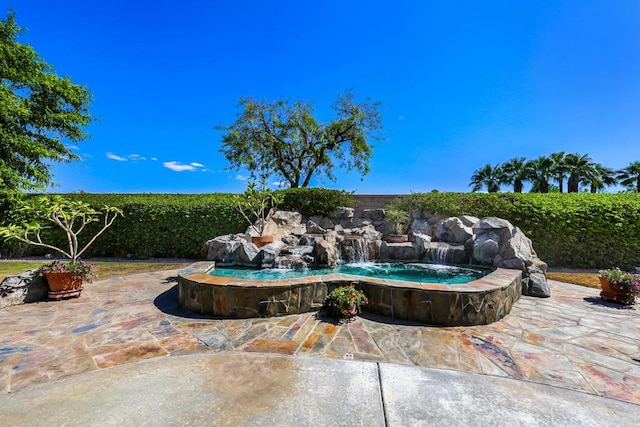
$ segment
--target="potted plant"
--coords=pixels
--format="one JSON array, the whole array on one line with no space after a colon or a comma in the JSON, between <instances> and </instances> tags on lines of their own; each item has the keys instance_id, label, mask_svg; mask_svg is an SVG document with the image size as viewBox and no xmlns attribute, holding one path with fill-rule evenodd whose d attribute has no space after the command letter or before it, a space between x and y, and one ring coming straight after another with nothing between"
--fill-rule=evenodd
<instances>
[{"instance_id":1,"label":"potted plant","mask_svg":"<svg viewBox=\"0 0 640 427\"><path fill-rule=\"evenodd\" d=\"M41 268L41 272L45 275L50 289L49 296L55 299L79 295L84 281L92 278L93 266L78 259L104 231L110 227L118 216L122 215L122 211L114 207L105 206L100 210L91 207L88 203L66 199L60 196L40 196L20 201L18 211L28 219L21 224L0 227L0 236L8 240L14 239L29 244L54 250L68 258L68 262L57 261ZM67 236L68 249L63 249L52 244L43 242L41 231L47 228L47 223L52 223L63 230ZM90 223L102 221L102 226L87 243L82 244L78 237ZM58 277L67 277L67 283L59 284ZM67 273L62 275L52 273Z\"/></svg>"},{"instance_id":2,"label":"potted plant","mask_svg":"<svg viewBox=\"0 0 640 427\"><path fill-rule=\"evenodd\" d=\"M640 293L640 275L624 272L618 268L601 270L599 278L602 290L600 295L603 299L624 304L634 304Z\"/></svg>"},{"instance_id":3,"label":"potted plant","mask_svg":"<svg viewBox=\"0 0 640 427\"><path fill-rule=\"evenodd\" d=\"M347 321L353 318L361 312L363 306L368 305L368 299L361 290L357 290L353 284L347 284L333 289L326 298L324 303L323 308L330 316Z\"/></svg>"},{"instance_id":4,"label":"potted plant","mask_svg":"<svg viewBox=\"0 0 640 427\"><path fill-rule=\"evenodd\" d=\"M277 209L277 205L281 203L283 199L283 195L277 193L267 187L266 180L262 179L259 186L254 182L248 182L246 191L241 195L235 196L235 205L241 214L249 224L249 232L252 236L251 241L259 247L269 243L273 242L273 236L264 234L267 224ZM252 234L257 232L257 236Z\"/></svg>"},{"instance_id":5,"label":"potted plant","mask_svg":"<svg viewBox=\"0 0 640 427\"><path fill-rule=\"evenodd\" d=\"M79 296L84 282L91 282L95 276L95 266L80 260L76 262L68 262L57 260L41 267L38 272L45 276L49 287L48 297L52 299L58 299Z\"/></svg>"},{"instance_id":6,"label":"potted plant","mask_svg":"<svg viewBox=\"0 0 640 427\"><path fill-rule=\"evenodd\" d=\"M406 225L409 221L409 217L406 211L394 208L385 209L385 222L392 227L393 233L386 236L386 241L390 243L403 243L408 241L408 236L404 232Z\"/></svg>"}]
</instances>

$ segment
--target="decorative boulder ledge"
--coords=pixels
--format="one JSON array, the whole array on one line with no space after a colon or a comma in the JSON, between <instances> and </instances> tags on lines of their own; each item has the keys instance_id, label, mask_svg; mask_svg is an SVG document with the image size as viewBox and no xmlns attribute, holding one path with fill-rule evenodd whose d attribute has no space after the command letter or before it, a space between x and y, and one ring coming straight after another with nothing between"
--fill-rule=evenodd
<instances>
[{"instance_id":1,"label":"decorative boulder ledge","mask_svg":"<svg viewBox=\"0 0 640 427\"><path fill-rule=\"evenodd\" d=\"M406 228L409 238L407 243L388 243L382 239L393 231L384 220L385 216L384 209L356 209L343 207L337 209L328 215L304 217L299 212L277 211L267 225L265 233L276 236L274 242L259 248L251 242L251 228L244 234L235 234L219 236L204 243L202 250L203 257L219 266L244 266L258 268L283 268L334 267L343 262L373 261L388 262L422 262L456 264L468 264L518 270L522 272L522 295L538 297L550 297L546 276L547 264L538 258L531 242L520 229L504 219L494 217L478 218L472 216L444 217L425 212L412 212L410 224Z\"/></svg>"}]
</instances>

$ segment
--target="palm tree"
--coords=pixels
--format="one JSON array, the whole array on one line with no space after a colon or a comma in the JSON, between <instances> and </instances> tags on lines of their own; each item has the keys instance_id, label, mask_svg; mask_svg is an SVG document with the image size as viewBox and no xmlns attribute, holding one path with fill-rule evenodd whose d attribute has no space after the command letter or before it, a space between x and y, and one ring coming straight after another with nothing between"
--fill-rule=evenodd
<instances>
[{"instance_id":1,"label":"palm tree","mask_svg":"<svg viewBox=\"0 0 640 427\"><path fill-rule=\"evenodd\" d=\"M591 179L584 182L588 185L590 185L590 193L596 193L602 190L607 186L615 185L618 181L616 177L616 171L610 168L605 167L598 163L594 164L595 173Z\"/></svg>"},{"instance_id":2,"label":"palm tree","mask_svg":"<svg viewBox=\"0 0 640 427\"><path fill-rule=\"evenodd\" d=\"M553 161L550 157L541 156L526 163L527 173L529 179L533 184L531 192L548 193L549 191L549 181L552 177L553 167Z\"/></svg>"},{"instance_id":3,"label":"palm tree","mask_svg":"<svg viewBox=\"0 0 640 427\"><path fill-rule=\"evenodd\" d=\"M475 171L471 178L470 186L472 186L472 191L475 192L480 190L486 186L488 192L490 193L499 191L500 185L503 181L503 173L502 169L498 164L494 167L488 164L483 167Z\"/></svg>"},{"instance_id":4,"label":"palm tree","mask_svg":"<svg viewBox=\"0 0 640 427\"><path fill-rule=\"evenodd\" d=\"M501 166L503 173L503 184L513 184L513 191L516 193L521 193L523 188L523 181L528 180L528 174L526 158L522 157L517 157L511 159L503 164Z\"/></svg>"},{"instance_id":5,"label":"palm tree","mask_svg":"<svg viewBox=\"0 0 640 427\"><path fill-rule=\"evenodd\" d=\"M583 155L582 156L574 153L565 155L565 164L567 172L569 175L567 185L568 192L579 192L579 187L581 182L591 182L597 175L594 162L587 154Z\"/></svg>"},{"instance_id":6,"label":"palm tree","mask_svg":"<svg viewBox=\"0 0 640 427\"><path fill-rule=\"evenodd\" d=\"M621 185L632 188L635 186L636 192L640 193L640 161L636 161L631 163L625 168L619 171L618 172L617 177Z\"/></svg>"},{"instance_id":7,"label":"palm tree","mask_svg":"<svg viewBox=\"0 0 640 427\"><path fill-rule=\"evenodd\" d=\"M564 180L566 177L567 169L565 163L565 154L562 150L561 152L556 152L551 154L550 157L554 163L552 169L553 178L558 184L559 192L563 194L563 188Z\"/></svg>"}]
</instances>

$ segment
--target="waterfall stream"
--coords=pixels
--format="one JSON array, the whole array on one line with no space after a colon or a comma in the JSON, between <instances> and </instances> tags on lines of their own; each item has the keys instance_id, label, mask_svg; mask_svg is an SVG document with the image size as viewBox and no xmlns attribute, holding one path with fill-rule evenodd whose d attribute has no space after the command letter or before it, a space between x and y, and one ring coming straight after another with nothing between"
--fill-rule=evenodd
<instances>
[{"instance_id":1,"label":"waterfall stream","mask_svg":"<svg viewBox=\"0 0 640 427\"><path fill-rule=\"evenodd\" d=\"M347 263L352 263L365 262L369 260L369 245L367 239L361 236L349 235L344 238L340 245L341 259Z\"/></svg>"}]
</instances>

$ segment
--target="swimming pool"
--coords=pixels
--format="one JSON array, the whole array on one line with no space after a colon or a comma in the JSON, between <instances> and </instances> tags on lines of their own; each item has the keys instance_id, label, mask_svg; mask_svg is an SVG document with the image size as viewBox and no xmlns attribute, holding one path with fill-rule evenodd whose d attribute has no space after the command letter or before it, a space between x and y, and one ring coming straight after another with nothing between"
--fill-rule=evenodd
<instances>
[{"instance_id":1,"label":"swimming pool","mask_svg":"<svg viewBox=\"0 0 640 427\"><path fill-rule=\"evenodd\" d=\"M461 284L482 278L491 272L492 269L472 266L461 266L437 264L413 263L354 263L342 265L336 268L310 269L297 270L293 269L261 269L239 268L221 268L217 267L209 272L210 276L231 278L242 280L254 280L258 281L273 280L284 280L331 274L343 274L373 278L406 281L420 283L455 284Z\"/></svg>"}]
</instances>

